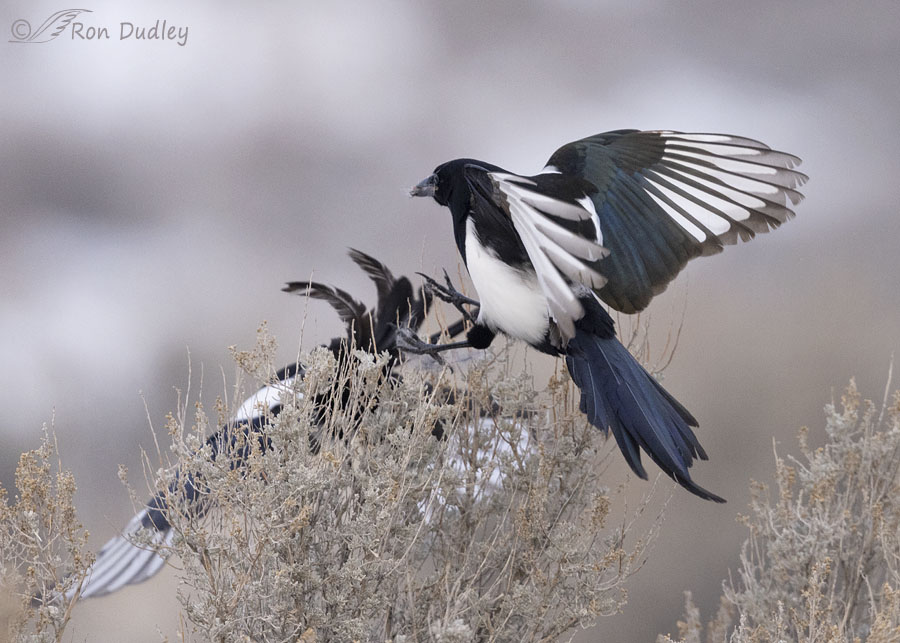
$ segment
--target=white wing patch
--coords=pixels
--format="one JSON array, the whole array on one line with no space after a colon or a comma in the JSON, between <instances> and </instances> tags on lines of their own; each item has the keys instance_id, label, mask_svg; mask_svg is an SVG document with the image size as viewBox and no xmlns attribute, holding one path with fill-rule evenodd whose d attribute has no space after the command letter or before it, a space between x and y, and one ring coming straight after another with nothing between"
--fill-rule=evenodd
<instances>
[{"instance_id":1,"label":"white wing patch","mask_svg":"<svg viewBox=\"0 0 900 643\"><path fill-rule=\"evenodd\" d=\"M608 255L609 251L596 240L591 240L572 232L551 219L547 215L574 221L592 219L598 232L599 224L592 202L589 209L584 202L573 203L556 199L529 189L533 182L514 175L490 172L489 177L507 200L513 225L520 236L537 275L538 281L547 300L550 313L558 325L564 342L575 335L574 322L585 313L573 290L573 284L582 284L594 290L601 288L608 280L585 262L594 262Z\"/></svg>"},{"instance_id":2,"label":"white wing patch","mask_svg":"<svg viewBox=\"0 0 900 643\"><path fill-rule=\"evenodd\" d=\"M807 176L793 169L800 161L794 156L773 150L758 141L735 136L714 134L687 134L675 132L659 132L666 146L659 162L641 172L643 187L654 201L680 226L701 243L713 236L723 242L733 242L738 237L747 238L756 232L764 232L794 216L791 207L804 198L796 189L805 182Z\"/></svg>"},{"instance_id":3,"label":"white wing patch","mask_svg":"<svg viewBox=\"0 0 900 643\"><path fill-rule=\"evenodd\" d=\"M292 384L295 378L291 377L279 381L263 387L245 401L233 416L232 421L236 423L245 422L257 418L281 404L284 396L289 398L293 395L292 390ZM297 398L302 400L302 393L298 393Z\"/></svg>"},{"instance_id":4,"label":"white wing patch","mask_svg":"<svg viewBox=\"0 0 900 643\"><path fill-rule=\"evenodd\" d=\"M602 246L603 240L602 228L600 225L599 217L596 211L594 202L590 197L585 196L577 201L585 210L589 212L596 231L596 238L595 243Z\"/></svg>"}]
</instances>

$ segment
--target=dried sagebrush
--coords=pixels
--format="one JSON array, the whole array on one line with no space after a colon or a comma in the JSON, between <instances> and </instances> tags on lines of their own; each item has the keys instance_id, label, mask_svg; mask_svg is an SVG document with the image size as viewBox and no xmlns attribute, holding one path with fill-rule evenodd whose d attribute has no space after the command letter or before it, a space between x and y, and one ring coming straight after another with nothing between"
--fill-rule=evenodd
<instances>
[{"instance_id":1,"label":"dried sagebrush","mask_svg":"<svg viewBox=\"0 0 900 643\"><path fill-rule=\"evenodd\" d=\"M171 447L152 476L155 489L167 493L168 517L177 535L167 553L181 560L182 639L210 641L554 641L619 610L625 600L624 582L643 565L649 544L658 532L660 517L642 517L646 503L613 519L614 494L604 484L611 448L577 409L577 395L566 377L554 378L544 392L536 392L527 373L510 367L505 351L470 363L466 371L402 369L402 378L385 378L385 357L354 350L341 361L321 348L303 357L306 377L291 384L280 413L265 424L266 440L250 434L230 447L246 457L244 466L234 467L236 454L224 448L213 457L203 439L230 414L226 404L218 400L211 419L201 404L183 405L167 419ZM73 512L74 481L67 473L52 474L53 445L46 436L39 450L22 456L15 504L0 503L0 549L5 595L12 597L15 609L0 612L12 641L60 641L91 558L84 548L87 536ZM275 342L262 330L256 350L234 354L239 365L258 385L272 381ZM197 480L197 494L189 498L173 491L175 476ZM317 395L328 389L346 392L330 409L315 405ZM64 598L32 606L29 596Z\"/></svg>"},{"instance_id":2,"label":"dried sagebrush","mask_svg":"<svg viewBox=\"0 0 900 643\"><path fill-rule=\"evenodd\" d=\"M35 643L61 640L88 568L93 561L93 556L86 548L88 534L77 519L74 503L75 483L71 473L63 470L58 460L54 462L56 443L45 426L40 448L21 455L16 471L16 494L11 503L4 488L0 487L0 629L0 639ZM32 603L32 597L55 595L59 591L70 594L68 599L56 602Z\"/></svg>"},{"instance_id":3,"label":"dried sagebrush","mask_svg":"<svg viewBox=\"0 0 900 643\"><path fill-rule=\"evenodd\" d=\"M706 640L739 643L765 643L785 641L890 643L900 641L900 409L900 393L879 408L861 397L852 380L839 409L833 404L826 406L825 446L811 449L806 427L799 433L800 458L776 456L776 492L761 483L752 486L751 515L743 518L750 532L741 554L741 565L737 581L725 583L722 609L714 622L707 626ZM682 642L699 642L702 632L699 617L688 596L688 616L679 627Z\"/></svg>"},{"instance_id":4,"label":"dried sagebrush","mask_svg":"<svg viewBox=\"0 0 900 643\"><path fill-rule=\"evenodd\" d=\"M190 422L183 412L172 417L173 451L181 469L205 481L202 492L216 509L201 519L176 497L170 499L169 519L177 533L172 549L183 561L181 602L194 634L213 641L551 641L617 611L624 602L623 582L642 565L648 542L655 536L658 519L641 538L632 527L634 516L610 526L610 493L601 480L609 451L602 436L585 422L568 383L553 381L545 394L537 395L525 374L512 375L504 359L486 358L463 373L423 373L407 368L401 380L385 380L382 359L357 350L351 360L339 364L328 351L318 350L305 357L306 377L294 384L294 396L267 427L268 449L255 449L242 473L232 469L227 452L212 460L198 446L214 424L197 405ZM317 413L312 401L317 392L336 383L352 392L348 404ZM264 359L243 360L263 382L272 373ZM167 488L173 469L161 472L158 489Z\"/></svg>"}]
</instances>

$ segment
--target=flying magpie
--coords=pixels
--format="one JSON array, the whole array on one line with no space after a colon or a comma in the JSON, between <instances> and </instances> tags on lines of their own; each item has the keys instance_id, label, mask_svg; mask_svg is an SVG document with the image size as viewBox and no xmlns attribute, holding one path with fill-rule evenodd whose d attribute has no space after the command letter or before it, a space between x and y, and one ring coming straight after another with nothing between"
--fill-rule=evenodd
<instances>
[{"instance_id":1,"label":"flying magpie","mask_svg":"<svg viewBox=\"0 0 900 643\"><path fill-rule=\"evenodd\" d=\"M465 341L429 348L409 342L407 348L430 352L463 346L486 349L498 332L524 341L543 353L564 356L569 373L581 392L580 408L592 425L612 434L635 475L647 479L640 449L680 485L701 498L724 503L723 499L692 482L689 472L695 458L708 459L691 427L699 425L693 416L651 376L616 338L614 322L601 302L624 314L642 311L693 258L721 252L723 246L775 228L795 214L790 209L804 197L796 190L808 177L794 169L801 159L748 138L729 135L659 131L615 130L568 143L554 152L540 173L523 177L486 162L465 158L445 162L410 191L411 196L429 196L451 211L455 242L481 300L479 311Z\"/></svg>"},{"instance_id":2,"label":"flying magpie","mask_svg":"<svg viewBox=\"0 0 900 643\"><path fill-rule=\"evenodd\" d=\"M418 297L409 279L405 277L396 278L384 264L361 251L350 249L350 257L374 281L377 291L377 303L374 310L370 310L344 290L312 281L289 282L282 290L326 301L337 311L347 330L346 336L334 338L327 346L339 361L349 358L349 347L389 353L387 377L400 358L395 336L399 328L418 329L424 321L431 296L426 290ZM210 510L203 493L203 482L191 475L178 475L168 491L159 493L148 502L145 508L132 518L121 535L114 537L103 546L81 589L80 597L102 596L127 585L143 582L160 571L165 562L157 550L171 544L175 534L167 518L168 497L179 496L198 518ZM229 422L205 440L212 459L220 452L228 452L233 459L229 464L233 469L241 469L256 443L263 451L270 446L265 434L266 425L282 410L283 396L291 394L291 383L305 374L303 364L295 363L279 370L272 384L263 387L241 405ZM316 408L332 408L336 396L345 396L348 392L335 387L316 398ZM142 529L151 531L151 547L134 544L135 536ZM461 333L464 327L461 321L445 330L451 337ZM318 450L321 436L311 437L310 449ZM440 437L441 427L435 426L435 436ZM430 339L437 342L439 333Z\"/></svg>"}]
</instances>

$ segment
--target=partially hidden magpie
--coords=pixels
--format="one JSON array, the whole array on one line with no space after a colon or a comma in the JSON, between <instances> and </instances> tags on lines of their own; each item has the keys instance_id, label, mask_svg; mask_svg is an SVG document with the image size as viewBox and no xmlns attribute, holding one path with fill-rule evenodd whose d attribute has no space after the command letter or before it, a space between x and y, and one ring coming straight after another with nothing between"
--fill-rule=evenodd
<instances>
[{"instance_id":1,"label":"partially hidden magpie","mask_svg":"<svg viewBox=\"0 0 900 643\"><path fill-rule=\"evenodd\" d=\"M646 480L640 449L683 488L702 498L718 502L725 500L695 484L688 473L695 458L708 459L692 429L699 424L632 356L616 337L614 322L601 302L622 313L640 312L695 257L718 253L723 247L775 228L795 214L790 209L804 198L797 189L808 177L794 169L801 160L752 139L729 135L617 129L566 144L554 152L540 173L523 177L488 163L463 157L443 164L410 191L411 196L431 197L451 211L455 241L480 300L480 309L465 341L430 347L409 340L407 349L429 352L464 346L487 348L498 332L524 341L541 352L564 357L570 375L581 392L580 408L592 425L612 435L634 473Z\"/></svg>"},{"instance_id":2,"label":"partially hidden magpie","mask_svg":"<svg viewBox=\"0 0 900 643\"><path fill-rule=\"evenodd\" d=\"M327 301L335 309L346 326L347 336L334 338L327 346L340 361L349 357L349 347L389 353L388 369L392 368L401 356L395 338L399 328L418 329L424 321L430 300L428 291L417 296L409 279L402 277L396 278L385 265L367 254L351 249L350 258L365 271L375 284L377 291L377 306L370 310L344 290L312 281L289 282L284 291ZM113 538L104 545L81 588L80 597L102 596L128 585L143 582L159 572L166 561L157 551L172 543L174 532L167 518L168 498L178 497L191 513L201 518L210 508L203 492L203 482L190 475L178 475L168 490L155 495L139 513L133 517L120 535ZM295 363L279 370L272 384L263 387L240 406L229 423L212 434L206 441L211 459L221 452L228 452L233 459L229 464L233 469L242 469L255 441L264 451L269 445L265 432L267 424L279 413L295 379L304 376L304 365ZM334 388L316 400L316 408L326 409L334 406L334 396L343 396L347 392ZM135 536L141 529L151 531L150 546L135 544ZM461 321L445 329L450 336L458 335L464 327ZM311 449L318 450L317 442L309 444ZM431 338L437 342L439 333Z\"/></svg>"}]
</instances>

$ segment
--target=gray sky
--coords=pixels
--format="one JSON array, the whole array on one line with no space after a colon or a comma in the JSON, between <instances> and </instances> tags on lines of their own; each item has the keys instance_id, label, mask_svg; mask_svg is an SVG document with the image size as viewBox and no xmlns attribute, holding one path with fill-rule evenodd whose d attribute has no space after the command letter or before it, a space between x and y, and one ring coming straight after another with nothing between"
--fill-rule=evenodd
<instances>
[{"instance_id":1,"label":"gray sky","mask_svg":"<svg viewBox=\"0 0 900 643\"><path fill-rule=\"evenodd\" d=\"M0 43L0 347L4 368L0 369L0 481L9 488L18 452L37 444L41 424L54 416L64 462L79 481L78 507L97 547L130 517L131 507L115 476L121 462L140 480L140 448L153 445L141 392L157 428L188 381L188 352L196 391L211 401L235 377L227 346L251 347L258 323L267 319L285 363L294 358L305 313L304 347L329 338L339 326L333 312L279 292L284 281L315 276L371 299L372 287L344 254L350 245L381 257L398 273L458 266L448 214L435 205L405 197L405 190L447 159L469 155L521 172L536 172L558 145L590 134L625 127L723 132L749 136L801 156L810 179L796 219L774 233L694 264L649 309L655 328L665 332L674 313L686 308L681 344L664 383L701 421L700 436L712 459L696 468L696 480L730 500L723 508L677 493L669 505L666 526L646 568L634 579L626 612L600 626L612 641L648 641L659 631L674 631L685 589L693 589L705 618L715 609L721 579L735 566L744 530L733 518L746 507L748 481L770 476L773 435L789 450L799 426L822 427L822 407L855 375L865 395L880 398L891 353L900 349L900 223L895 206L900 200L900 2L791 2L428 2L398 0L376 3L91 2L78 22L110 28L110 41L81 41L66 32L49 43ZM77 616L77 639L105 640L116 627L116 641L157 641L153 624L172 632L174 608L172 575L85 605ZM157 19L189 29L187 42L118 40L121 21L151 27ZM18 18L37 25L63 4L5 1L0 17L4 35Z\"/></svg>"}]
</instances>

